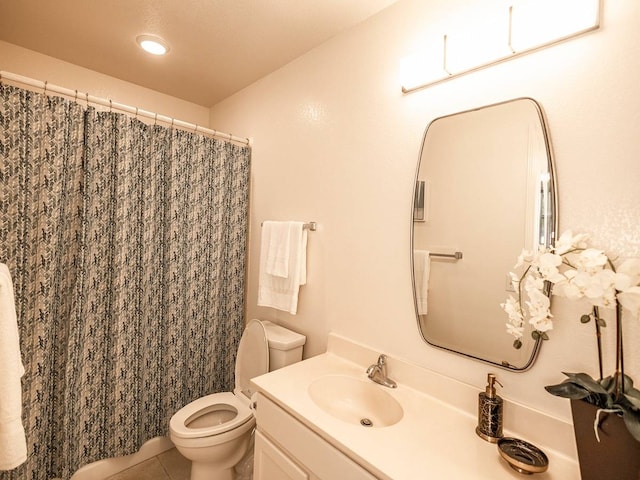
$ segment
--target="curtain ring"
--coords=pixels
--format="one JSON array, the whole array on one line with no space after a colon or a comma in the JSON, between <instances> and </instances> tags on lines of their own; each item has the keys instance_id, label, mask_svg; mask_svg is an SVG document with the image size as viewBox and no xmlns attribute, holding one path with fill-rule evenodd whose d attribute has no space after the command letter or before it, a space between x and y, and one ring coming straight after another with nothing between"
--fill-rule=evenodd
<instances>
[{"instance_id":1,"label":"curtain ring","mask_svg":"<svg viewBox=\"0 0 640 480\"><path fill-rule=\"evenodd\" d=\"M134 107L136 108L135 115L135 119L138 119L138 109L139 111L138 107Z\"/></svg>"},{"instance_id":2,"label":"curtain ring","mask_svg":"<svg viewBox=\"0 0 640 480\"><path fill-rule=\"evenodd\" d=\"M158 125L157 124L157 119L158 115L159 114L155 113L154 120L154 126Z\"/></svg>"},{"instance_id":3,"label":"curtain ring","mask_svg":"<svg viewBox=\"0 0 640 480\"><path fill-rule=\"evenodd\" d=\"M113 100L109 99L109 112L112 113L112 101Z\"/></svg>"},{"instance_id":4,"label":"curtain ring","mask_svg":"<svg viewBox=\"0 0 640 480\"><path fill-rule=\"evenodd\" d=\"M174 120L175 120L172 116L171 121L171 127L173 130L174 126Z\"/></svg>"},{"instance_id":5,"label":"curtain ring","mask_svg":"<svg viewBox=\"0 0 640 480\"><path fill-rule=\"evenodd\" d=\"M87 107L89 107L89 96L88 92L85 93L86 99Z\"/></svg>"},{"instance_id":6,"label":"curtain ring","mask_svg":"<svg viewBox=\"0 0 640 480\"><path fill-rule=\"evenodd\" d=\"M197 133L198 129L198 125L196 124L195 123L194 133Z\"/></svg>"},{"instance_id":7,"label":"curtain ring","mask_svg":"<svg viewBox=\"0 0 640 480\"><path fill-rule=\"evenodd\" d=\"M78 91L76 88L75 93L75 97L74 102L77 103L78 99Z\"/></svg>"},{"instance_id":8,"label":"curtain ring","mask_svg":"<svg viewBox=\"0 0 640 480\"><path fill-rule=\"evenodd\" d=\"M45 81L44 84L44 92L43 92L46 97L47 94L47 89L48 81Z\"/></svg>"}]
</instances>

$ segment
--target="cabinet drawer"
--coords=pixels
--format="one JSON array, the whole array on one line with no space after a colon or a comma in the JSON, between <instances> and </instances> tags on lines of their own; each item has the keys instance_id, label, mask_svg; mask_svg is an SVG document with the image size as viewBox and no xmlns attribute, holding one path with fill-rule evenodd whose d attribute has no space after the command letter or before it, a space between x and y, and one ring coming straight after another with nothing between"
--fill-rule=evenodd
<instances>
[{"instance_id":1,"label":"cabinet drawer","mask_svg":"<svg viewBox=\"0 0 640 480\"><path fill-rule=\"evenodd\" d=\"M263 432L272 439L310 472L321 480L378 480L373 475L363 468L270 400L259 393L256 415L258 431Z\"/></svg>"}]
</instances>

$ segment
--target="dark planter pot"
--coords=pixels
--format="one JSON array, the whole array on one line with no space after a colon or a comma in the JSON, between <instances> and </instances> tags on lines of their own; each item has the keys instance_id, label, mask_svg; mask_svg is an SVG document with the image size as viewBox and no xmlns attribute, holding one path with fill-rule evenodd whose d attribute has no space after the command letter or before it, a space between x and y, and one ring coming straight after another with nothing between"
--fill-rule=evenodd
<instances>
[{"instance_id":1,"label":"dark planter pot","mask_svg":"<svg viewBox=\"0 0 640 480\"><path fill-rule=\"evenodd\" d=\"M578 453L581 476L582 480L640 480L640 442L636 441L628 431L622 418L614 413L600 413L600 420L599 433L600 443L596 439L594 429L594 421L598 408L586 402L578 400L571 400L571 407Z\"/></svg>"}]
</instances>

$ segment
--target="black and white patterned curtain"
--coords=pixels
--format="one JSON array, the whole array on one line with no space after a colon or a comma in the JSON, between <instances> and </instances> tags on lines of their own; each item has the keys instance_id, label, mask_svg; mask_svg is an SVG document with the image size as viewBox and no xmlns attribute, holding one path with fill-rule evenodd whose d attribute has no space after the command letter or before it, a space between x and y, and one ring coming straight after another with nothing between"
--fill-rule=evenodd
<instances>
[{"instance_id":1,"label":"black and white patterned curtain","mask_svg":"<svg viewBox=\"0 0 640 480\"><path fill-rule=\"evenodd\" d=\"M25 465L0 475L3 480L43 480L55 477L66 479L84 464L104 458L133 453L149 438L167 434L169 419L178 408L205 394L232 389L236 348L243 328L250 149L196 134L143 123L126 115L85 108L71 101L0 84L0 262L8 264L13 277L25 375L23 379L23 416L29 456Z\"/></svg>"}]
</instances>

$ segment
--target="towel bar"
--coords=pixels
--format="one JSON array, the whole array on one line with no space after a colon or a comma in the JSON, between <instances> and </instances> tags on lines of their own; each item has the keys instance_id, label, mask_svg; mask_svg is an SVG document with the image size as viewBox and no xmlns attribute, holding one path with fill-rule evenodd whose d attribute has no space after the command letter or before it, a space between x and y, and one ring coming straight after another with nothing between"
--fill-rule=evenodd
<instances>
[{"instance_id":1,"label":"towel bar","mask_svg":"<svg viewBox=\"0 0 640 480\"><path fill-rule=\"evenodd\" d=\"M311 231L316 231L317 229L317 223L315 222L311 222L303 224L303 229L307 229Z\"/></svg>"},{"instance_id":2,"label":"towel bar","mask_svg":"<svg viewBox=\"0 0 640 480\"><path fill-rule=\"evenodd\" d=\"M436 253L430 253L429 256L434 257L438 257L453 258L457 260L462 259L463 257L463 253L459 251L457 251L452 254Z\"/></svg>"},{"instance_id":3,"label":"towel bar","mask_svg":"<svg viewBox=\"0 0 640 480\"><path fill-rule=\"evenodd\" d=\"M312 222L304 223L303 225L303 229L306 229L312 231L316 231L317 229L317 222L313 221ZM261 222L261 227L263 224L263 222Z\"/></svg>"}]
</instances>

